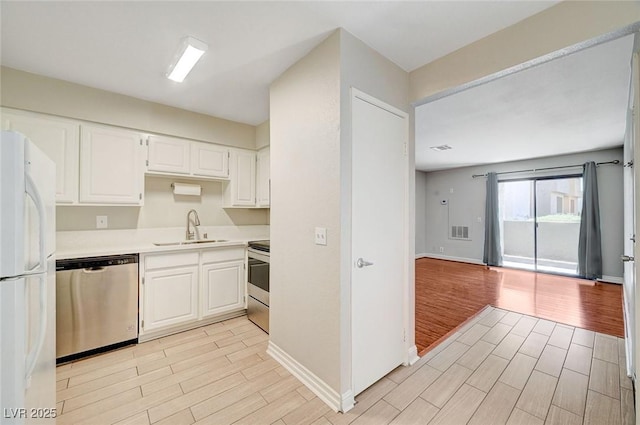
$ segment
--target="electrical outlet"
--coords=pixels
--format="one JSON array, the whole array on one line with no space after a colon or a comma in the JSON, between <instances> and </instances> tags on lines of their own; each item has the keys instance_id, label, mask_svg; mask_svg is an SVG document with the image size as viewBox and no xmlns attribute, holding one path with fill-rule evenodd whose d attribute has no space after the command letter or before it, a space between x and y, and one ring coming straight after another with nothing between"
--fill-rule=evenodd
<instances>
[{"instance_id":1,"label":"electrical outlet","mask_svg":"<svg viewBox=\"0 0 640 425\"><path fill-rule=\"evenodd\" d=\"M104 229L108 228L108 217L106 216L96 216L96 228L99 229Z\"/></svg>"},{"instance_id":2,"label":"electrical outlet","mask_svg":"<svg viewBox=\"0 0 640 425\"><path fill-rule=\"evenodd\" d=\"M444 247L439 247L439 251L440 253L444 253Z\"/></svg>"},{"instance_id":3,"label":"electrical outlet","mask_svg":"<svg viewBox=\"0 0 640 425\"><path fill-rule=\"evenodd\" d=\"M316 227L315 230L315 244L318 245L327 245L326 228Z\"/></svg>"}]
</instances>

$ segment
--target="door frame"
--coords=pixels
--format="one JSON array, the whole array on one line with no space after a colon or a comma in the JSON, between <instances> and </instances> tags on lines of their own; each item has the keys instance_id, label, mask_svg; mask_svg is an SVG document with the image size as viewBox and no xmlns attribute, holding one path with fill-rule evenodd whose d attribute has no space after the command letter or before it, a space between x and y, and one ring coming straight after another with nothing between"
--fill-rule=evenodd
<instances>
[{"instance_id":1,"label":"door frame","mask_svg":"<svg viewBox=\"0 0 640 425\"><path fill-rule=\"evenodd\" d=\"M410 186L412 166L409 144L410 128L410 114L384 102L354 87L350 87L350 117L353 116L353 102L358 99L397 115L405 121L404 144L405 148L404 175L404 188L403 192L405 212L403 226L404 256L404 263L402 280L403 294L403 321L405 336L405 345L403 366L409 365L414 363L419 359L415 342L415 278L412 274L412 266L415 259L410 244L414 242L410 236L411 218L415 216L415 209L410 206L411 199ZM350 368L349 379L349 390L342 395L342 411L345 412L353 407L354 399L353 370L352 366L353 358L353 324L350 316L348 323L349 343L349 364ZM349 278L349 293L351 289L354 269L353 265L354 259L352 255L353 242L352 237L353 226L349 227L350 243L348 247L348 254L350 271ZM353 300L350 295L349 311L352 311ZM353 168L350 166L350 178L353 183ZM350 209L350 220L354 219L351 207ZM351 151L353 144L353 136L351 142ZM353 187L351 183L351 189L353 192Z\"/></svg>"},{"instance_id":2,"label":"door frame","mask_svg":"<svg viewBox=\"0 0 640 425\"><path fill-rule=\"evenodd\" d=\"M583 173L572 173L570 174L563 174L544 176L539 176L518 178L499 180L498 183L518 182L529 181L533 182L533 201L534 246L533 252L534 256L534 272L561 276L578 277L577 274L573 274L548 271L540 271L538 268L538 224L537 201L537 181L555 180L575 178L583 178ZM507 268L521 270L520 268L504 266ZM503 231L501 231L503 242L505 236ZM504 243L501 244L504 250Z\"/></svg>"}]
</instances>

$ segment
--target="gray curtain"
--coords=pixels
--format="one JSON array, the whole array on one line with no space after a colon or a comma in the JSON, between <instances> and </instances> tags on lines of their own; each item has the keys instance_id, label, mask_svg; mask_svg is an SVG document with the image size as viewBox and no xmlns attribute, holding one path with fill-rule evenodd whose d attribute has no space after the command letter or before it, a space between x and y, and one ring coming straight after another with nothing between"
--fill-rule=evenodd
<instances>
[{"instance_id":1,"label":"gray curtain","mask_svg":"<svg viewBox=\"0 0 640 425\"><path fill-rule=\"evenodd\" d=\"M485 228L485 236L483 262L489 266L502 266L502 251L500 241L499 204L498 193L498 181L496 172L487 173L486 186Z\"/></svg>"},{"instance_id":2,"label":"gray curtain","mask_svg":"<svg viewBox=\"0 0 640 425\"><path fill-rule=\"evenodd\" d=\"M596 279L602 277L602 267L601 234L596 166L595 162L586 162L583 167L583 199L580 226L578 253L578 275L588 279Z\"/></svg>"}]
</instances>

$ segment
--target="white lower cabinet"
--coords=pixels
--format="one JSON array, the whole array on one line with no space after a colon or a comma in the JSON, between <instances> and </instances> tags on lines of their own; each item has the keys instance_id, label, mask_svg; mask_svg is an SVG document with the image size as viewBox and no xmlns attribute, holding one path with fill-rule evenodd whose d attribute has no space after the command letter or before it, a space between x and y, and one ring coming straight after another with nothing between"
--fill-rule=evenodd
<instances>
[{"instance_id":1,"label":"white lower cabinet","mask_svg":"<svg viewBox=\"0 0 640 425\"><path fill-rule=\"evenodd\" d=\"M205 264L202 268L202 311L203 317L208 317L235 310L244 308L244 262L240 261L217 264Z\"/></svg>"},{"instance_id":2,"label":"white lower cabinet","mask_svg":"<svg viewBox=\"0 0 640 425\"><path fill-rule=\"evenodd\" d=\"M162 270L150 271L145 274L144 295L145 300L144 313L144 329L148 331L196 320L198 316L197 302L198 298L198 266L179 267Z\"/></svg>"},{"instance_id":3,"label":"white lower cabinet","mask_svg":"<svg viewBox=\"0 0 640 425\"><path fill-rule=\"evenodd\" d=\"M245 264L246 250L244 246L223 247L156 254L144 254L141 263L141 307L140 340L147 340L180 330L196 327L214 321L217 317L224 318L230 314L244 312L246 292Z\"/></svg>"},{"instance_id":4,"label":"white lower cabinet","mask_svg":"<svg viewBox=\"0 0 640 425\"><path fill-rule=\"evenodd\" d=\"M180 252L145 256L143 261L144 267L144 272L141 279L142 285L141 291L143 312L141 325L141 329L146 332L198 320L198 294L199 256L198 252Z\"/></svg>"}]
</instances>

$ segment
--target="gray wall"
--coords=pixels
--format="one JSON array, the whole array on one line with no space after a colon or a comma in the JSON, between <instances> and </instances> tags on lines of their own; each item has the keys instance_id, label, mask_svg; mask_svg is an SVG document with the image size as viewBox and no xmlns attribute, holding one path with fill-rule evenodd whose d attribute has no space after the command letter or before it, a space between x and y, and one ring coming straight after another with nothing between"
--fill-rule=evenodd
<instances>
[{"instance_id":1,"label":"gray wall","mask_svg":"<svg viewBox=\"0 0 640 425\"><path fill-rule=\"evenodd\" d=\"M415 252L419 254L427 252L426 229L428 218L426 212L427 177L427 173L416 171L415 176L415 208L416 212L415 225Z\"/></svg>"},{"instance_id":2,"label":"gray wall","mask_svg":"<svg viewBox=\"0 0 640 425\"><path fill-rule=\"evenodd\" d=\"M417 248L417 255L428 255L472 262L481 263L483 254L484 234L485 178L472 178L472 174L483 174L489 171L497 172L577 164L592 160L597 162L617 159L622 161L622 148L529 160L423 173L415 180L426 179L424 192L425 199L424 210L416 203L416 224L424 218L426 224L423 235L416 235L416 241L423 237L425 241L423 246ZM604 276L621 278L623 269L620 260L623 244L623 186L621 165L606 165L598 168L598 178L602 233L603 271ZM451 218L451 225L459 223L470 227L470 241L453 240L448 237L448 225ZM559 171L565 174L581 170L578 168ZM531 176L524 173L510 176L510 178ZM448 200L448 205L441 205L440 200ZM440 246L444 248L444 253L439 251ZM420 194L416 194L416 199L420 199ZM552 175L549 171L546 175Z\"/></svg>"}]
</instances>

